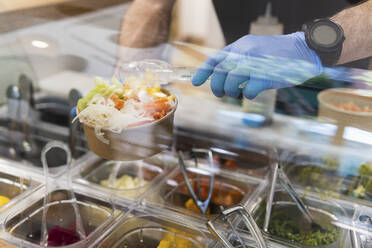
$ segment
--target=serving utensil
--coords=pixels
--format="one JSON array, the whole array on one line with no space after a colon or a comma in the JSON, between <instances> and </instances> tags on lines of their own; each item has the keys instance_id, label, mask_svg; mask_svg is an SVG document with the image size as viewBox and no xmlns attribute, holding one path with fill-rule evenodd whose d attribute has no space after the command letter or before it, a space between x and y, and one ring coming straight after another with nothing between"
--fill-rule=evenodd
<instances>
[{"instance_id":1,"label":"serving utensil","mask_svg":"<svg viewBox=\"0 0 372 248\"><path fill-rule=\"evenodd\" d=\"M195 168L198 168L198 154L206 154L208 157L208 165L211 170L205 173L209 173L209 183L208 194L206 198L202 201L200 181L200 177L198 173L196 177L196 181L198 196L196 194L192 185L191 185L187 170L184 161L184 153L181 151L178 152L179 165L185 181L185 183L192 198L195 204L203 214L206 214L212 196L214 183L214 179L213 168L215 168L214 164L212 151L207 149L192 149L191 155L194 159L195 163Z\"/></svg>"},{"instance_id":2,"label":"serving utensil","mask_svg":"<svg viewBox=\"0 0 372 248\"><path fill-rule=\"evenodd\" d=\"M315 222L310 212L307 207L302 200L298 195L294 189L292 184L281 167L278 162L275 162L272 167L272 172L270 192L269 192L267 200L266 211L264 223L264 232L268 232L269 225L274 196L275 192L275 188L278 182L281 186L288 194L292 199L305 218L308 224L303 226L304 229L317 231L318 230L323 231L324 229L323 227Z\"/></svg>"},{"instance_id":3,"label":"serving utensil","mask_svg":"<svg viewBox=\"0 0 372 248\"><path fill-rule=\"evenodd\" d=\"M215 238L221 242L225 247L230 248L234 248L234 246L229 240L229 238L224 236L217 228L215 223L219 221L227 222L232 232L232 233L239 243L239 247L248 247L240 236L233 224L229 219L230 216L237 214L242 218L238 219L243 221L247 228L250 232L254 239L258 248L266 248L267 246L260 229L254 219L252 215L242 206L235 206L222 211L214 220L207 221L207 226L209 230Z\"/></svg>"}]
</instances>

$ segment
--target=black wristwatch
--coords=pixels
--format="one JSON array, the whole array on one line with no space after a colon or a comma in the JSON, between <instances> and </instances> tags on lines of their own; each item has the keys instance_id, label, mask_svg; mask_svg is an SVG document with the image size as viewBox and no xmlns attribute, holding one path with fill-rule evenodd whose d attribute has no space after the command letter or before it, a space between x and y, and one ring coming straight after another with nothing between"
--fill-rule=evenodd
<instances>
[{"instance_id":1,"label":"black wristwatch","mask_svg":"<svg viewBox=\"0 0 372 248\"><path fill-rule=\"evenodd\" d=\"M345 41L344 32L341 26L335 22L329 19L318 19L311 22L307 23L302 26L302 30L305 35L306 41L309 47L314 50L322 61L323 66L331 66L336 64L341 54L344 40Z\"/></svg>"}]
</instances>

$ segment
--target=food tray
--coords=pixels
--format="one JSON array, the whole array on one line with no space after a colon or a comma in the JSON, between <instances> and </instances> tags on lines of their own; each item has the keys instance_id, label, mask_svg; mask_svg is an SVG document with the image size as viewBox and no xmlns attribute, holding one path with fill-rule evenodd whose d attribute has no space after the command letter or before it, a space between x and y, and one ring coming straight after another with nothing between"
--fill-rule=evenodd
<instances>
[{"instance_id":1,"label":"food tray","mask_svg":"<svg viewBox=\"0 0 372 248\"><path fill-rule=\"evenodd\" d=\"M331 236L330 240L335 240L327 244L317 245L295 241L298 237L281 236L277 233L282 233L283 236L289 233L305 232L311 230L311 228L304 218L302 214L298 209L287 193L278 189L275 193L271 215L269 230L266 232L262 229L266 206L267 191L262 192L261 196L255 203L251 204L248 208L259 226L260 227L265 239L273 243L277 243L286 247L304 247L308 248L319 247L323 248L328 247L336 248L341 247L350 242L347 238L348 230L341 228L340 223L351 216L354 210L352 209L347 209L336 201L315 196L315 195L304 197L304 201L316 223L327 229L327 239ZM304 238L305 242L316 242L312 236L313 239L309 238ZM290 231L281 231L280 228L296 228ZM243 225L240 225L242 231L247 231ZM303 196L303 191L297 191ZM277 232L274 234L271 232Z\"/></svg>"},{"instance_id":2,"label":"food tray","mask_svg":"<svg viewBox=\"0 0 372 248\"><path fill-rule=\"evenodd\" d=\"M91 161L81 166L74 177L75 182L106 193L112 196L134 200L140 200L146 192L147 192L160 182L175 167L163 160L164 152L153 157L143 161L124 162L110 161L104 160L97 157L91 159ZM115 179L110 182L110 177Z\"/></svg>"},{"instance_id":3,"label":"food tray","mask_svg":"<svg viewBox=\"0 0 372 248\"><path fill-rule=\"evenodd\" d=\"M158 208L171 210L180 214L200 219L199 222L211 218L216 215L224 208L238 204L245 204L258 185L257 181L244 181L221 173L215 175L214 184L209 211L206 215L201 214L194 206L192 211L184 206L186 203L193 205L191 196L187 188L182 174L180 169L176 169L160 184L158 188L144 198L144 203ZM205 197L209 189L209 178L205 175L205 171L201 170L196 170L188 171L188 175L195 191L198 192L196 188L197 180L200 180L202 198Z\"/></svg>"},{"instance_id":4,"label":"food tray","mask_svg":"<svg viewBox=\"0 0 372 248\"><path fill-rule=\"evenodd\" d=\"M203 231L196 223L188 222L187 218L178 223L176 219L170 218L170 214L166 217L157 213L154 213L152 209L137 207L127 215L122 217L116 224L112 226L111 230L107 233L103 239L98 242L92 247L103 248L120 248L124 247L137 248L144 247L148 248L167 247L186 247L191 248L216 247L216 243L206 231L204 227Z\"/></svg>"},{"instance_id":5,"label":"food tray","mask_svg":"<svg viewBox=\"0 0 372 248\"><path fill-rule=\"evenodd\" d=\"M9 200L8 202L0 206L0 214L9 209L12 205L16 203L21 199L25 197L38 187L39 183L30 173L26 173L16 168L14 168L14 164L4 160L0 160L0 196L6 196Z\"/></svg>"},{"instance_id":6,"label":"food tray","mask_svg":"<svg viewBox=\"0 0 372 248\"><path fill-rule=\"evenodd\" d=\"M55 245L49 242L56 242L64 236L67 232L70 239L79 240L76 230L77 213L76 209L81 217L82 225L87 237L75 243L66 245L66 247L85 247L99 236L122 212L114 209L111 202L91 196L79 191L75 192L77 209L74 206L71 194L67 189L53 189L49 194L49 198L46 215L48 234L56 239L48 240L49 245ZM41 188L33 194L28 199L23 201L6 216L4 220L3 231L3 238L22 247L40 247L40 239L41 237L43 209L43 204L45 189Z\"/></svg>"}]
</instances>

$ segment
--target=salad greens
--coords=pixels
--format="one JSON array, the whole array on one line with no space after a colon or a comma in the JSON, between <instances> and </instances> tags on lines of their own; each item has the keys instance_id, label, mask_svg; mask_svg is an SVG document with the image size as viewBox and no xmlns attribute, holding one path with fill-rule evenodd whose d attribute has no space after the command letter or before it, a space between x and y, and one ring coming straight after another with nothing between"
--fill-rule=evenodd
<instances>
[{"instance_id":1,"label":"salad greens","mask_svg":"<svg viewBox=\"0 0 372 248\"><path fill-rule=\"evenodd\" d=\"M87 108L92 99L97 95L100 95L106 97L110 96L114 94L118 95L120 98L124 94L124 90L123 87L117 79L113 78L112 77L111 84L111 85L104 81L105 80L99 77L94 78L95 83L95 87L91 90L90 90L88 94L79 100L77 105L78 107L79 112L80 112L86 108Z\"/></svg>"},{"instance_id":2,"label":"salad greens","mask_svg":"<svg viewBox=\"0 0 372 248\"><path fill-rule=\"evenodd\" d=\"M323 231L317 230L312 230L308 231L302 230L299 221L292 216L286 211L282 209L273 211L271 217L269 227L269 233L274 236L280 237L291 241L299 243L303 245L316 246L327 245L336 242L340 235L339 231L336 227L332 226L323 226L324 230ZM265 213L266 204L262 204L258 211L260 216L257 223L261 228L263 228Z\"/></svg>"}]
</instances>

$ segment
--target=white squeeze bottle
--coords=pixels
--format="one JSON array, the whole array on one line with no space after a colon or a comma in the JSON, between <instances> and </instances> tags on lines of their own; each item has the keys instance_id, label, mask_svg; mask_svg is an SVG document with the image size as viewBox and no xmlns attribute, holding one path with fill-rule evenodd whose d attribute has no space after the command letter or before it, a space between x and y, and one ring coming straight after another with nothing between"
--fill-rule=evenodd
<instances>
[{"instance_id":1,"label":"white squeeze bottle","mask_svg":"<svg viewBox=\"0 0 372 248\"><path fill-rule=\"evenodd\" d=\"M261 92L254 100L243 99L243 112L252 113L252 119L250 117L251 115L245 115L248 117L243 119L244 123L250 126L260 126L271 123L275 107L276 95L276 90L268 90ZM250 28L250 34L261 35L279 35L283 34L283 24L279 23L277 17L271 16L271 3L269 2L266 7L266 11L264 16L259 16L257 20L251 23Z\"/></svg>"}]
</instances>

